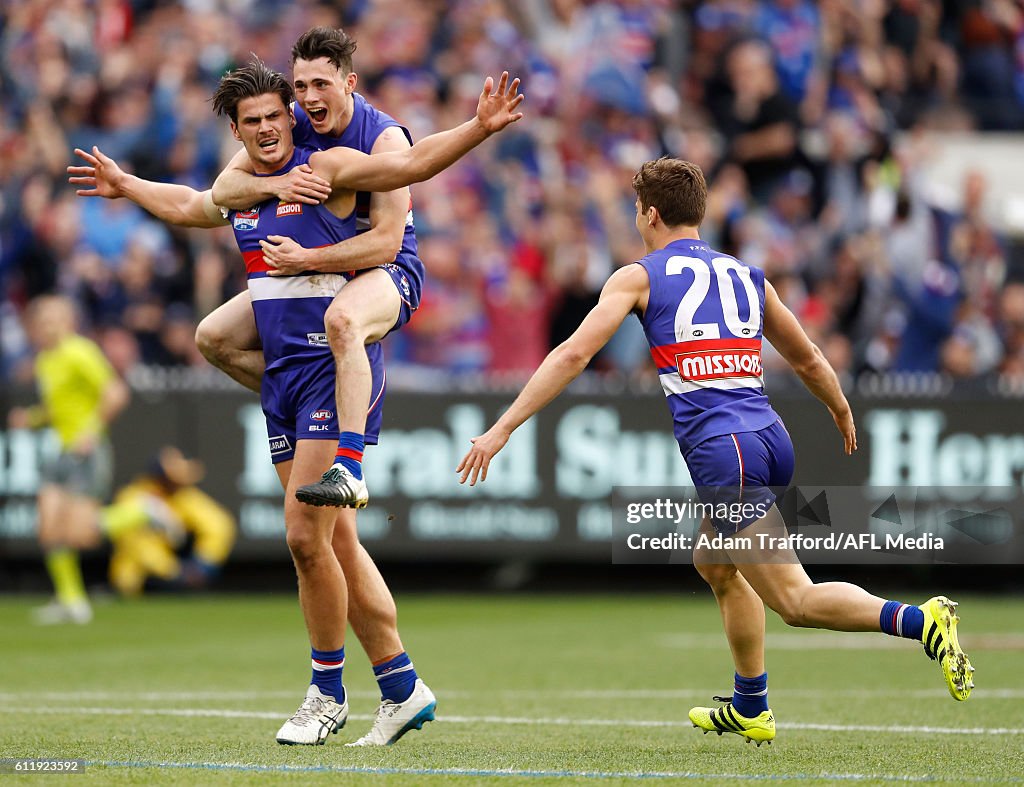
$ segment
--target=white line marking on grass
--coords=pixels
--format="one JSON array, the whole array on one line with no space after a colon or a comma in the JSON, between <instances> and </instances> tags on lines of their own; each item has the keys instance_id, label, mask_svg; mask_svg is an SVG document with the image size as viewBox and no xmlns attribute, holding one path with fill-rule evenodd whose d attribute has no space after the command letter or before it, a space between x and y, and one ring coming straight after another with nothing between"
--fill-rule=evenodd
<instances>
[{"instance_id":1,"label":"white line marking on grass","mask_svg":"<svg viewBox=\"0 0 1024 787\"><path fill-rule=\"evenodd\" d=\"M931 782L942 778L929 775L870 773L776 773L772 774L677 772L633 772L553 770L445 768L405 768L397 767L265 765L237 763L145 761L86 761L86 765L91 767L179 769L268 773L324 773L392 775L541 778L613 779L660 780L664 779L709 781L715 783L730 781L850 781ZM984 783L992 780L976 777L957 776L957 781L963 783Z\"/></svg>"},{"instance_id":2,"label":"white line marking on grass","mask_svg":"<svg viewBox=\"0 0 1024 787\"><path fill-rule=\"evenodd\" d=\"M151 701L168 701L205 700L210 701L291 698L301 695L296 689L285 691L174 691L140 692L88 690L74 691L0 691L0 700L11 700L19 698L32 697L51 699L83 699L100 700L105 699ZM379 698L379 692L355 690L349 690L348 694L354 697Z\"/></svg>"},{"instance_id":3,"label":"white line marking on grass","mask_svg":"<svg viewBox=\"0 0 1024 787\"><path fill-rule=\"evenodd\" d=\"M177 708L151 708L67 707L45 707L27 708L11 706L0 706L0 712L39 715L57 714L194 717L257 719L282 719L284 714L278 711L250 711L215 709ZM680 728L693 726L688 720L601 719L553 717L519 717L446 715L438 717L439 721L456 724L493 724L523 726L666 727ZM779 729L843 732L877 732L915 734L1024 735L1024 728L948 727L901 725L850 725L792 722L778 724ZM368 714L352 714L348 717L353 720L372 720L375 716Z\"/></svg>"},{"instance_id":4,"label":"white line marking on grass","mask_svg":"<svg viewBox=\"0 0 1024 787\"><path fill-rule=\"evenodd\" d=\"M280 691L242 691L138 692L85 690L87 691L0 691L0 701L14 702L28 698L55 700L182 701L211 701L286 699L298 696L296 690ZM553 698L606 700L610 699L641 700L706 699L716 692L714 688L699 689L620 689L540 690L531 692L533 697ZM771 691L772 698L864 698L891 697L896 689L794 689L776 688ZM523 692L514 690L477 691L460 689L439 689L435 688L435 693L452 699L492 698L497 697L520 699ZM971 701L988 700L1024 700L1024 689L979 687L971 694ZM948 697L948 690L938 688L913 690L897 689L901 697L919 699ZM363 699L379 699L379 691L347 689L348 696Z\"/></svg>"}]
</instances>

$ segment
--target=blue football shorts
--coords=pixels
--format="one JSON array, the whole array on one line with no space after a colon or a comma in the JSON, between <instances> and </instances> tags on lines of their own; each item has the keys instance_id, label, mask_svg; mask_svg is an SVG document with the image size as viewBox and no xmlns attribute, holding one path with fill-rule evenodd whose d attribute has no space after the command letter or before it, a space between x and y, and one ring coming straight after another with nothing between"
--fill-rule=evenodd
<instances>
[{"instance_id":1,"label":"blue football shorts","mask_svg":"<svg viewBox=\"0 0 1024 787\"><path fill-rule=\"evenodd\" d=\"M700 501L714 505L715 516L709 517L716 530L725 535L735 533L763 517L791 482L795 463L792 441L780 419L760 431L738 432L712 437L695 446L685 458Z\"/></svg>"},{"instance_id":2,"label":"blue football shorts","mask_svg":"<svg viewBox=\"0 0 1024 787\"><path fill-rule=\"evenodd\" d=\"M271 457L274 464L293 459L297 440L326 439L337 441L340 435L336 413L335 390L335 363L332 355L326 353L306 363L274 370L264 374L261 390L261 401L266 420ZM386 388L386 377L380 343L366 346L373 377L365 430L365 441L367 445L377 444L382 421L383 400Z\"/></svg>"},{"instance_id":3,"label":"blue football shorts","mask_svg":"<svg viewBox=\"0 0 1024 787\"><path fill-rule=\"evenodd\" d=\"M390 276L398 292L401 301L399 316L389 333L400 329L410 320L413 313L419 308L422 292L422 281L415 271L423 268L422 262L414 256L404 253L398 253L395 262L379 266L383 270Z\"/></svg>"}]
</instances>

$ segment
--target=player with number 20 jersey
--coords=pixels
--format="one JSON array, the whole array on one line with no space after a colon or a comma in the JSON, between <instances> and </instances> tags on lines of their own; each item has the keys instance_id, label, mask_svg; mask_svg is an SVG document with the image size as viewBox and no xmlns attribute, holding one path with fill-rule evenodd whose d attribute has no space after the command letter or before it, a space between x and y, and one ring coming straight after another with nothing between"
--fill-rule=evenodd
<instances>
[{"instance_id":1,"label":"player with number 20 jersey","mask_svg":"<svg viewBox=\"0 0 1024 787\"><path fill-rule=\"evenodd\" d=\"M637 227L648 254L637 264L624 266L609 278L598 302L571 337L549 354L513 403L487 432L472 440L473 446L457 466L461 482L485 480L489 464L517 427L555 398L587 365L631 313L640 316L674 421L674 432L703 504L711 503L713 514L704 518L692 552L693 565L712 588L721 611L735 667L733 695L720 707L693 707L688 714L693 725L705 732L732 733L761 745L776 738L775 716L769 707L764 652L764 609L766 604L791 625L843 631L876 631L921 642L927 655L938 662L953 699L966 701L974 686L972 665L958 643L956 603L937 595L919 606L877 597L848 582L813 583L784 537L781 544L753 547L762 537L785 534L785 524L774 504L778 488L788 486L793 472L793 449L788 435L764 393L761 362L761 336L766 337L807 387L829 410L849 455L857 448L854 417L835 373L760 270L712 250L698 237L708 201L704 174L693 163L667 158L645 163L634 177ZM726 536L748 526L747 537L712 539L712 528Z\"/></svg>"},{"instance_id":2,"label":"player with number 20 jersey","mask_svg":"<svg viewBox=\"0 0 1024 787\"><path fill-rule=\"evenodd\" d=\"M755 521L775 500L777 489L788 486L793 473L793 448L782 422L765 395L761 358L765 288L764 271L713 250L702 240L681 238L639 260L649 279L648 303L641 320L674 422L674 433L703 502L751 504L743 509L750 514L734 521L712 520L719 529L734 531Z\"/></svg>"}]
</instances>

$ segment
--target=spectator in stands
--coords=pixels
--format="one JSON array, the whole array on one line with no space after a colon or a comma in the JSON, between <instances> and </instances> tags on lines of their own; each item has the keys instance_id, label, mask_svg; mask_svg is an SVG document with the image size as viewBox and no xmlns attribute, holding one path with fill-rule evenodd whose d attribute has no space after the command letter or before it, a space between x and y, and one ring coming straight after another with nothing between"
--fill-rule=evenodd
<instances>
[{"instance_id":1,"label":"spectator in stands","mask_svg":"<svg viewBox=\"0 0 1024 787\"><path fill-rule=\"evenodd\" d=\"M206 100L220 74L255 51L282 67L296 33L314 24L345 25L360 43L360 91L409 125L416 139L444 127L476 90L475 75L495 61L514 63L530 81L534 121L413 192L415 217L422 237L438 236L439 261L424 258L439 303L462 305L436 309L423 331L387 339L391 362L426 362L448 371L508 371L513 309L524 308L548 342L557 342L590 306L607 274L637 256L629 247L632 204L603 183L629 183L617 173L624 163L668 154L698 161L710 179L707 231L719 246L800 281L811 311L836 303L843 313L817 329L849 339L853 370L895 367L903 332L909 300L888 294L896 276L903 296L920 292L929 259L957 271L969 311L951 309L947 329L957 336L984 319L1006 350L997 367L1015 369L1015 329L1001 316L1000 289L1012 278L1006 242L975 209L945 216L928 205L916 177L919 162L902 154L926 128L1024 129L1024 11L1016 0L879 0L701 0L526 0L519 2L372 0L346 4L257 4L259 12L241 16L232 2L23 0L0 10L0 83L6 111L0 127L0 315L21 313L30 297L54 291L74 296L88 319L83 328L111 348L119 369L137 364L203 364L181 341L188 326L242 287L241 264L222 234L167 233L147 217L69 198L62 172L75 143L101 141L142 176L198 186L209 185L234 144L210 114ZM883 236L886 248L851 279L842 248L876 244ZM835 295L852 279L881 305L864 322L856 305ZM628 375L634 347L617 339L597 368ZM9 331L0 345L0 368L12 370L26 351L24 339ZM796 169L812 173L815 187L806 195L786 177ZM937 371L944 339L935 334L926 357ZM487 246L479 259L463 237ZM454 350L442 349L443 336L455 337ZM452 279L450 254L463 278Z\"/></svg>"},{"instance_id":2,"label":"spectator in stands","mask_svg":"<svg viewBox=\"0 0 1024 787\"><path fill-rule=\"evenodd\" d=\"M755 199L766 200L774 184L798 165L798 118L795 104L781 91L773 64L771 52L765 44L756 40L747 40L736 45L726 56L726 67L732 94L716 104L716 118L718 127L727 140L728 158L743 168Z\"/></svg>"}]
</instances>

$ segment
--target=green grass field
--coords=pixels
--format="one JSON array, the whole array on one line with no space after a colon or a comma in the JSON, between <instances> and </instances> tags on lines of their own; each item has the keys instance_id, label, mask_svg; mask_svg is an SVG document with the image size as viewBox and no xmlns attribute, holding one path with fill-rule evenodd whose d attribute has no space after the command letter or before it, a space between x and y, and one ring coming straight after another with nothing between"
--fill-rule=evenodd
<instances>
[{"instance_id":1,"label":"green grass field","mask_svg":"<svg viewBox=\"0 0 1024 787\"><path fill-rule=\"evenodd\" d=\"M638 781L722 784L752 780L786 784L913 781L952 783L1021 781L1024 776L1024 599L961 598L962 641L977 668L975 695L964 705L949 698L937 666L924 656L919 645L878 635L793 630L771 617L768 642L771 703L780 727L774 746L757 748L734 736L701 735L685 718L689 707L731 690L731 667L716 608L708 596L532 597L411 596L399 598L402 634L419 671L439 696L438 720L385 750L343 748L367 730L378 699L367 662L352 637L345 672L352 713L347 727L322 747L282 747L274 741L275 731L297 705L308 681L308 651L295 599L284 596L159 599L101 604L91 626L42 629L27 624L33 599L0 598L0 757L84 758L87 772L68 781L76 785L147 784L634 784ZM0 778L47 784L67 777L32 775Z\"/></svg>"}]
</instances>

